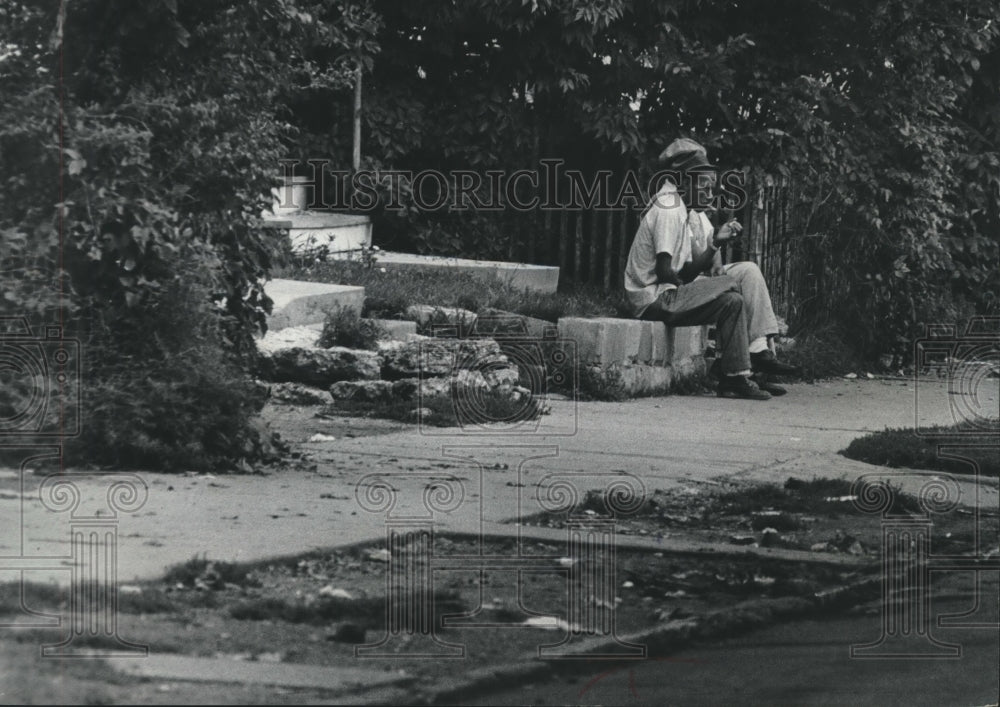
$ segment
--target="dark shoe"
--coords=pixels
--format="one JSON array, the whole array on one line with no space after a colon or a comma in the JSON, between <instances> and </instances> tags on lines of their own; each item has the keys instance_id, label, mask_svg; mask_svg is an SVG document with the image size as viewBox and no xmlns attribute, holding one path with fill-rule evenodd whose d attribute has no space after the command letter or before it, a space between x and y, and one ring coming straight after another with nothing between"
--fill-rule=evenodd
<instances>
[{"instance_id":1,"label":"dark shoe","mask_svg":"<svg viewBox=\"0 0 1000 707\"><path fill-rule=\"evenodd\" d=\"M778 361L774 353L770 350L766 350L758 353L754 353L750 355L752 371L759 373L764 373L782 375L797 375L801 373L798 367L783 363Z\"/></svg>"},{"instance_id":2,"label":"dark shoe","mask_svg":"<svg viewBox=\"0 0 1000 707\"><path fill-rule=\"evenodd\" d=\"M718 389L718 397L751 399L756 400L767 400L772 397L769 393L761 389L752 381L744 376L725 376L720 383Z\"/></svg>"},{"instance_id":3,"label":"dark shoe","mask_svg":"<svg viewBox=\"0 0 1000 707\"><path fill-rule=\"evenodd\" d=\"M783 387L769 381L767 374L756 374L751 378L758 386L762 390L766 391L775 397L785 395L788 391Z\"/></svg>"},{"instance_id":4,"label":"dark shoe","mask_svg":"<svg viewBox=\"0 0 1000 707\"><path fill-rule=\"evenodd\" d=\"M720 381L723 379L724 375L721 368L721 358L715 358L709 369L710 376Z\"/></svg>"}]
</instances>

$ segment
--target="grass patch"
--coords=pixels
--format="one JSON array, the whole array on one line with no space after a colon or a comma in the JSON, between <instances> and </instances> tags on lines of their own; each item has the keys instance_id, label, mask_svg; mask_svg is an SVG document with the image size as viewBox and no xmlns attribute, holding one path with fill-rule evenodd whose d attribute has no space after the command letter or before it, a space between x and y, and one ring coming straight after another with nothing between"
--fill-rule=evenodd
<instances>
[{"instance_id":1,"label":"grass patch","mask_svg":"<svg viewBox=\"0 0 1000 707\"><path fill-rule=\"evenodd\" d=\"M714 499L716 508L721 512L739 515L748 515L764 510L804 514L839 514L845 511L852 511L856 508L850 501L832 500L851 496L853 481L825 478L810 480L789 478L783 486L772 484L761 484L721 494ZM889 511L894 514L920 513L920 506L914 497L897 491L893 495L893 505ZM773 525L774 520L768 520L769 524Z\"/></svg>"},{"instance_id":2,"label":"grass patch","mask_svg":"<svg viewBox=\"0 0 1000 707\"><path fill-rule=\"evenodd\" d=\"M175 586L179 584L187 588L223 589L229 584L240 586L254 586L258 585L250 576L250 568L244 565L234 563L210 561L203 557L196 557L184 563L170 567L165 573L163 581L169 586Z\"/></svg>"},{"instance_id":3,"label":"grass patch","mask_svg":"<svg viewBox=\"0 0 1000 707\"><path fill-rule=\"evenodd\" d=\"M488 394L479 396L465 404L456 404L456 400L448 396L430 396L420 400L395 400L374 402L342 400L325 407L320 414L329 416L373 417L440 427L460 427L498 422L509 423L536 420L542 413L544 407L538 399L515 401L503 395Z\"/></svg>"},{"instance_id":4,"label":"grass patch","mask_svg":"<svg viewBox=\"0 0 1000 707\"><path fill-rule=\"evenodd\" d=\"M141 615L179 612L188 606L188 604L181 605L166 593L161 590L149 587L144 587L141 593L118 593L118 608L121 613Z\"/></svg>"},{"instance_id":5,"label":"grass patch","mask_svg":"<svg viewBox=\"0 0 1000 707\"><path fill-rule=\"evenodd\" d=\"M890 428L855 439L840 453L848 458L876 465L938 471L962 474L973 474L974 468L965 462L949 458L942 458L939 454L939 446L993 445L993 448L963 449L954 452L974 461L983 475L996 477L1000 476L1000 418L990 424L998 431L993 433L969 434L983 431L966 422L950 426L935 427L918 436L913 428Z\"/></svg>"},{"instance_id":6,"label":"grass patch","mask_svg":"<svg viewBox=\"0 0 1000 707\"><path fill-rule=\"evenodd\" d=\"M349 620L364 626L377 626L384 622L386 613L386 599L382 597L347 599L329 597L311 602L291 602L275 597L267 597L239 602L230 607L229 614L234 619L252 621L280 621L297 624L320 624L333 621ZM459 595L453 592L439 592L434 595L439 614L443 610L454 610L462 606Z\"/></svg>"},{"instance_id":7,"label":"grass patch","mask_svg":"<svg viewBox=\"0 0 1000 707\"><path fill-rule=\"evenodd\" d=\"M0 615L15 615L22 612L22 595L24 604L28 609L35 610L54 609L67 601L69 597L69 589L55 584L32 582L5 582L0 585Z\"/></svg>"},{"instance_id":8,"label":"grass patch","mask_svg":"<svg viewBox=\"0 0 1000 707\"><path fill-rule=\"evenodd\" d=\"M366 298L362 313L366 318L403 319L410 304L431 304L443 307L458 307L476 312L489 307L553 322L565 316L598 316L629 317L628 308L623 293L605 293L595 288L581 288L576 290L547 294L520 289L498 277L476 278L466 273L393 269L383 273L377 264L370 268L360 261L299 262L284 266L275 272L274 277L365 287Z\"/></svg>"}]
</instances>

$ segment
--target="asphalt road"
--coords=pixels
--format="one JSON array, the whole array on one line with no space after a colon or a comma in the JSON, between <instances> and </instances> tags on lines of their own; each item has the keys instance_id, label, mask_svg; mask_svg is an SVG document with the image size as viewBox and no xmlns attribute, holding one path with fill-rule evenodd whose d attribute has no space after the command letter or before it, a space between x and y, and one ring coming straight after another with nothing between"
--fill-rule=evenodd
<instances>
[{"instance_id":1,"label":"asphalt road","mask_svg":"<svg viewBox=\"0 0 1000 707\"><path fill-rule=\"evenodd\" d=\"M703 705L901 705L956 706L995 705L1000 697L1000 632L997 628L985 629L933 627L932 634L938 641L960 645L962 653L956 658L910 658L852 659L849 646L873 642L880 637L881 609L878 603L853 610L846 616L797 621L743 635L707 643L667 656L652 657L640 662L614 666L595 663L593 670L555 677L546 682L515 687L462 702L477 705ZM932 594L932 616L965 612L976 601L970 573L948 575L936 582ZM984 581L978 592L984 606L979 618L997 621L1000 583L996 572L983 574Z\"/></svg>"}]
</instances>

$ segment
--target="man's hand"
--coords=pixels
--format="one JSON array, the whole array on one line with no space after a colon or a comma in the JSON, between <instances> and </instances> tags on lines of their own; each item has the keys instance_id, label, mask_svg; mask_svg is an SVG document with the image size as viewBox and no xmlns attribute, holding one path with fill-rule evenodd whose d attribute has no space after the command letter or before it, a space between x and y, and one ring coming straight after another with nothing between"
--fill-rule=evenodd
<instances>
[{"instance_id":1,"label":"man's hand","mask_svg":"<svg viewBox=\"0 0 1000 707\"><path fill-rule=\"evenodd\" d=\"M713 247L718 247L728 242L737 238L741 235L743 226L737 220L733 219L718 228L712 240Z\"/></svg>"}]
</instances>

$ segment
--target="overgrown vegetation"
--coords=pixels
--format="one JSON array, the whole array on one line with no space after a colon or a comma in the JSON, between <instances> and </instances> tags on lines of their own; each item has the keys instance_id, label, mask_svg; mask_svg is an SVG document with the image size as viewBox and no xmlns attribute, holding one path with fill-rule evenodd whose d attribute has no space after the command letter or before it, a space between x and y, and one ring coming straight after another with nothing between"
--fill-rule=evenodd
<instances>
[{"instance_id":1,"label":"overgrown vegetation","mask_svg":"<svg viewBox=\"0 0 1000 707\"><path fill-rule=\"evenodd\" d=\"M866 368L862 358L851 344L851 335L840 326L829 324L801 329L793 338L795 345L784 345L779 341L777 346L779 358L792 365L800 367L803 380L810 381L824 378L837 377Z\"/></svg>"},{"instance_id":2,"label":"overgrown vegetation","mask_svg":"<svg viewBox=\"0 0 1000 707\"><path fill-rule=\"evenodd\" d=\"M475 312L491 307L553 322L568 316L629 316L623 294L606 294L595 287L582 287L577 290L552 294L519 289L497 277L479 279L465 273L399 269L382 269L377 265L369 267L359 261L331 260L307 263L293 262L279 269L276 276L312 281L365 287L365 302L362 313L366 317L389 319L405 318L406 309L413 304L430 304L443 307L458 307Z\"/></svg>"},{"instance_id":3,"label":"overgrown vegetation","mask_svg":"<svg viewBox=\"0 0 1000 707\"><path fill-rule=\"evenodd\" d=\"M310 86L333 86L350 74L351 66L339 66L335 58L362 39L363 29L319 23L295 0L168 0L146 3L118 0L41 4L15 1L0 7L0 217L0 316L26 317L37 333L56 323L81 343L83 381L83 435L67 448L67 463L157 468L233 468L266 446L251 421L260 405L245 369L254 354L252 334L262 325L270 304L260 287L286 234L257 227L280 175L278 165L295 133L283 107L290 94ZM303 47L328 48L329 60L322 69L303 55ZM0 397L15 411L27 404L4 385Z\"/></svg>"},{"instance_id":4,"label":"overgrown vegetation","mask_svg":"<svg viewBox=\"0 0 1000 707\"><path fill-rule=\"evenodd\" d=\"M474 400L463 401L462 394L456 393L451 396L444 395L428 396L418 400L391 400L375 402L342 400L324 408L324 414L333 416L372 417L402 421L435 427L473 427L494 423L510 424L529 422L537 419L544 411L544 398L536 398L515 400L504 394L477 394Z\"/></svg>"},{"instance_id":5,"label":"overgrown vegetation","mask_svg":"<svg viewBox=\"0 0 1000 707\"><path fill-rule=\"evenodd\" d=\"M984 476L1000 477L1000 418L985 425L974 426L967 422L949 426L938 426L923 430L919 434L914 429L892 428L869 434L854 440L840 453L849 458L882 466L933 470L961 474L973 474L978 470Z\"/></svg>"},{"instance_id":6,"label":"overgrown vegetation","mask_svg":"<svg viewBox=\"0 0 1000 707\"><path fill-rule=\"evenodd\" d=\"M359 316L355 310L345 307L339 307L333 311L327 314L320 337L316 345L326 348L337 346L359 349L375 350L379 340L385 337L385 329L372 319Z\"/></svg>"},{"instance_id":7,"label":"overgrown vegetation","mask_svg":"<svg viewBox=\"0 0 1000 707\"><path fill-rule=\"evenodd\" d=\"M905 356L923 323L998 311L1000 240L1000 8L993 0L782 0L770 3L550 0L527 3L475 0L443 6L433 0L393 3L371 0L384 25L365 102L366 168L409 170L471 170L481 178L474 197L485 204L499 198L500 210L452 209L420 210L404 188L399 209L376 213L380 244L402 250L505 259L514 253L552 263L569 260L584 278L604 265L602 254L536 252L534 240L545 220L510 208L511 195L496 194L485 170L537 169L541 158L560 159L589 178L601 170L636 173L643 187L662 148L680 134L698 138L729 167L743 169L763 186L784 181L791 223L789 251L795 262L791 324L840 325L848 335L845 344L868 359L888 352ZM337 129L316 134L301 154L331 156L334 167L347 164L348 143L331 135L350 135L351 103L347 91L315 92L302 105L302 115ZM523 201L545 193L539 188L518 195ZM573 251L573 236L563 241Z\"/></svg>"},{"instance_id":8,"label":"overgrown vegetation","mask_svg":"<svg viewBox=\"0 0 1000 707\"><path fill-rule=\"evenodd\" d=\"M782 0L769 4L648 0L397 2L374 0L90 0L44 4L15 0L0 7L0 316L27 317L35 330L57 323L81 342L85 433L69 450L68 463L178 467L231 467L263 447L251 423L257 404L245 374L270 304L261 287L287 235L258 226L285 157L329 158L331 169L349 164L355 69L365 73L365 169L471 171L482 180L470 193L485 204L496 201L487 171L533 168L549 156L588 176L604 168L649 177L662 146L681 133L692 136L757 178L783 177L795 182L797 290L793 324L840 325L845 346L864 357L906 351L921 323L998 310L1000 247L1000 6L991 0ZM539 209L520 221L509 194L499 194L499 209L421 209L405 188L398 209L387 211L382 181L374 211L379 240L407 250L499 258L534 248ZM414 287L401 295L398 275L373 269L363 275L370 292L369 316L397 316L405 295L448 306L497 307L550 320L573 313L617 314L618 301L581 292L544 299L491 285L458 282L439 298ZM593 274L602 255L574 251L571 236L566 252L538 254L538 258L579 260ZM0 409L18 411L26 403L16 384L0 387ZM175 337L177 302L190 310Z\"/></svg>"}]
</instances>

